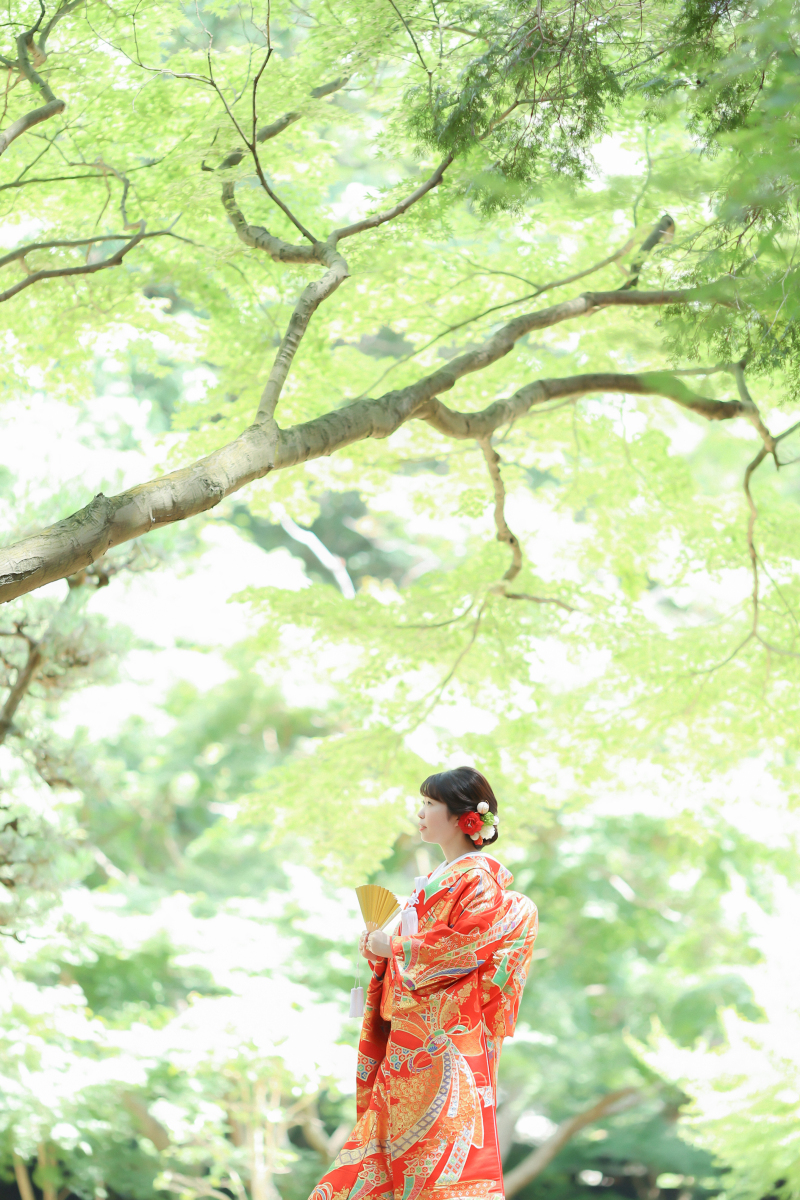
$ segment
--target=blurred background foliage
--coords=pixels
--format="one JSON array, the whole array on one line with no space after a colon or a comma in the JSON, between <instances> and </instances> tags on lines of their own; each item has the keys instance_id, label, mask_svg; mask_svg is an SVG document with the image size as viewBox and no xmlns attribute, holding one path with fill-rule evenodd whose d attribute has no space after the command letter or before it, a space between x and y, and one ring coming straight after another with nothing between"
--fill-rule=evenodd
<instances>
[{"instance_id":1,"label":"blurred background foliage","mask_svg":"<svg viewBox=\"0 0 800 1200\"><path fill-rule=\"evenodd\" d=\"M418 783L435 767L473 760L495 783L503 816L500 854L541 911L541 930L516 1038L504 1048L498 1118L508 1176L568 1123L617 1092L621 1101L576 1130L546 1168L512 1194L531 1200L597 1195L644 1200L800 1197L796 939L798 699L798 434L782 443L786 469L757 475L761 642L754 638L742 475L759 442L746 423L709 425L660 401L600 396L520 422L499 437L511 525L526 550L519 590L537 600L505 603L487 589L508 564L494 537L485 464L475 448L415 426L249 487L206 516L105 556L85 573L6 606L0 622L0 1196L5 1200L153 1200L158 1197L304 1200L352 1124L356 1024L344 1016L357 965L354 884L373 878L403 895L436 861L413 833ZM703 369L740 359L770 429L790 430L797 406L798 8L788 1L676 0L637 5L347 1L271 5L273 57L261 91L268 113L303 112L269 148L269 169L284 195L320 230L396 199L447 150L458 155L445 183L400 222L347 249L352 278L314 320L281 401L281 423L306 420L364 394L403 385L481 341L547 282L586 270L670 212L678 232L638 266L634 249L590 286L676 287L735 278L736 303L605 314L522 341L502 363L459 383L458 408L478 408L535 377L589 370ZM5 460L0 476L0 519L8 542L110 491L215 448L247 424L306 271L269 263L237 243L219 202L219 161L234 139L210 93L183 75L204 70L208 34L223 94L240 104L265 37L261 19L222 0L192 8L158 1L127 10L91 4L63 18L48 58L68 107L64 124L18 140L3 159L4 244L118 230L118 168L134 180L127 206L194 242L153 239L119 271L28 289L3 308ZM248 218L291 235L242 162L235 173ZM9 48L39 10L11 3L4 24ZM539 55L524 54L515 33L538 15L544 33ZM524 93L533 97L526 128L493 117ZM568 55L556 53L571 15L584 25ZM705 394L730 398L730 378L703 376ZM9 116L26 105L9 67Z\"/></svg>"}]
</instances>

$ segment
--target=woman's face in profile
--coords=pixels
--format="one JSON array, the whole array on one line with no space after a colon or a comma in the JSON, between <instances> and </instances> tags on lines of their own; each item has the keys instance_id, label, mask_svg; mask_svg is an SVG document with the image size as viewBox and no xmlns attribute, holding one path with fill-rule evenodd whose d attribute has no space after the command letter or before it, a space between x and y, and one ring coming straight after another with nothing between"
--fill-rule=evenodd
<instances>
[{"instance_id":1,"label":"woman's face in profile","mask_svg":"<svg viewBox=\"0 0 800 1200\"><path fill-rule=\"evenodd\" d=\"M418 814L419 827L422 841L437 844L448 840L452 835L458 818L451 813L444 803L423 796Z\"/></svg>"}]
</instances>

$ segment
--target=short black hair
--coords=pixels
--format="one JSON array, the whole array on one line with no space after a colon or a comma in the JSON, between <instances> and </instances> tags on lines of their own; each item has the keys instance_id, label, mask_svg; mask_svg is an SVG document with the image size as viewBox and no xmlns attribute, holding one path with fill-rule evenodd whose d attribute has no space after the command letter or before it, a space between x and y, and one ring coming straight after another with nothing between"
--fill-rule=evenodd
<instances>
[{"instance_id":1,"label":"short black hair","mask_svg":"<svg viewBox=\"0 0 800 1200\"><path fill-rule=\"evenodd\" d=\"M456 816L476 810L479 803L484 802L488 804L488 811L496 815L498 811L497 800L487 779L473 767L463 766L431 775L421 784L420 791L422 795L445 804L449 811ZM484 845L496 843L498 836L498 830L496 825L491 831L486 827L482 836Z\"/></svg>"}]
</instances>

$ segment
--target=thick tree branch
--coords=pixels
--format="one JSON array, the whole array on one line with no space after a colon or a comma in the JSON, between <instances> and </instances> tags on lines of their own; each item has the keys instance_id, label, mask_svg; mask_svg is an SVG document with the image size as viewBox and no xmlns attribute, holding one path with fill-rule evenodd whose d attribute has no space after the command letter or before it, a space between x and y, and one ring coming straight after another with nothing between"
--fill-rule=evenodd
<instances>
[{"instance_id":1,"label":"thick tree branch","mask_svg":"<svg viewBox=\"0 0 800 1200\"><path fill-rule=\"evenodd\" d=\"M82 570L113 547L160 526L183 520L212 508L224 498L265 474L333 453L359 440L388 437L410 419L423 419L449 436L461 439L487 437L499 427L549 399L605 392L667 396L709 419L729 419L742 415L742 403L711 400L691 393L682 382L663 372L638 375L592 374L557 380L540 380L477 414L459 413L445 407L435 396L435 389L448 390L455 384L454 376L432 377L378 399L362 400L283 431L273 423L252 425L232 442L195 463L109 498L101 493L81 511L0 551L0 603Z\"/></svg>"},{"instance_id":2,"label":"thick tree branch","mask_svg":"<svg viewBox=\"0 0 800 1200\"><path fill-rule=\"evenodd\" d=\"M647 372L634 375L597 373L537 381L525 386L508 398L497 401L482 411L472 414L454 412L434 397L413 416L425 420L442 433L458 439L480 439L489 436L498 428L524 415L533 407L557 400L574 399L592 393L614 393L663 396L709 420L728 420L745 414L745 407L738 401L723 401L699 396L668 372Z\"/></svg>"},{"instance_id":3,"label":"thick tree branch","mask_svg":"<svg viewBox=\"0 0 800 1200\"><path fill-rule=\"evenodd\" d=\"M606 1116L631 1106L641 1100L641 1094L634 1088L625 1088L608 1094L593 1106L561 1123L552 1135L512 1170L504 1174L504 1193L507 1200L525 1187L542 1172L570 1139L582 1129Z\"/></svg>"},{"instance_id":4,"label":"thick tree branch","mask_svg":"<svg viewBox=\"0 0 800 1200\"><path fill-rule=\"evenodd\" d=\"M25 114L9 125L4 131L0 132L0 154L1 156L14 140L35 126L63 112L66 106L63 100L55 98L46 104Z\"/></svg>"},{"instance_id":5,"label":"thick tree branch","mask_svg":"<svg viewBox=\"0 0 800 1200\"><path fill-rule=\"evenodd\" d=\"M336 290L349 275L346 260L329 244L319 245L320 259L328 267L322 278L307 285L296 304L280 346L259 404L256 420L262 422L272 420L284 384L296 352L314 313L321 303Z\"/></svg>"},{"instance_id":6,"label":"thick tree branch","mask_svg":"<svg viewBox=\"0 0 800 1200\"><path fill-rule=\"evenodd\" d=\"M691 392L682 381L666 371L634 375L600 374L535 382L478 413L459 413L446 408L437 398L466 374L483 369L510 352L523 334L613 305L646 306L709 300L728 303L720 282L701 289L586 293L572 300L516 318L501 329L481 347L452 359L447 365L407 387L375 399L364 399L283 431L268 417L248 428L232 442L190 466L111 497L100 494L83 509L55 525L0 552L0 603L82 570L114 546L137 537L155 527L188 518L215 506L226 496L265 474L329 454L368 437L387 438L409 419L423 419L452 438L489 438L495 429L544 402L604 391L665 396L708 419L728 419L743 414L743 403L709 399ZM294 261L321 261L324 246L293 247L249 226L235 204L231 188L226 190L226 207L241 239L265 247L278 258L288 252Z\"/></svg>"},{"instance_id":7,"label":"thick tree branch","mask_svg":"<svg viewBox=\"0 0 800 1200\"><path fill-rule=\"evenodd\" d=\"M124 1091L121 1096L123 1105L129 1113L138 1132L149 1139L158 1152L166 1150L170 1144L170 1137L168 1131L154 1118L145 1105L136 1094L130 1091Z\"/></svg>"},{"instance_id":8,"label":"thick tree branch","mask_svg":"<svg viewBox=\"0 0 800 1200\"><path fill-rule=\"evenodd\" d=\"M298 245L286 242L272 235L263 227L249 225L235 201L233 180L223 184L222 202L240 240L249 247L265 251L273 260L288 263L308 263L320 261L320 243L309 245Z\"/></svg>"},{"instance_id":9,"label":"thick tree branch","mask_svg":"<svg viewBox=\"0 0 800 1200\"><path fill-rule=\"evenodd\" d=\"M13 1156L13 1163L15 1176L21 1199L22 1200L35 1200L35 1195L31 1181L29 1172L26 1164L18 1154L14 1151Z\"/></svg>"},{"instance_id":10,"label":"thick tree branch","mask_svg":"<svg viewBox=\"0 0 800 1200\"><path fill-rule=\"evenodd\" d=\"M262 395L256 417L257 423L271 422L292 362L313 314L322 302L335 291L348 276L347 264L332 240L326 243L314 242L311 246L293 245L274 237L265 229L249 225L235 201L234 184L228 181L223 187L223 203L240 240L252 247L264 250L276 261L309 263L316 261L328 268L322 278L307 285L297 301Z\"/></svg>"},{"instance_id":11,"label":"thick tree branch","mask_svg":"<svg viewBox=\"0 0 800 1200\"><path fill-rule=\"evenodd\" d=\"M637 238L635 234L620 248L604 259L572 275L552 280L540 285L523 277L506 272L486 272L490 274L508 275L532 286L535 290L530 294L491 307L453 325L447 326L427 342L398 359L375 380L368 390L375 387L392 372L413 358L422 353L444 337L454 333L470 324L494 313L536 298L546 292L569 285L598 271L609 265L616 263L636 245ZM660 239L670 227L675 228L671 218L666 213L652 229L646 240L652 245L655 234ZM462 256L469 263L480 271L481 267ZM627 283L624 288L619 290L627 290Z\"/></svg>"}]
</instances>

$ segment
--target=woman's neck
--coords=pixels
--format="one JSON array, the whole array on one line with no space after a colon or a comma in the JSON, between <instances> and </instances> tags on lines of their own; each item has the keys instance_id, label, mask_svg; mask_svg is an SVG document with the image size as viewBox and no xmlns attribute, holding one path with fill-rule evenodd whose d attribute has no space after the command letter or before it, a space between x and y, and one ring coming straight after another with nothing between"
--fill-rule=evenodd
<instances>
[{"instance_id":1,"label":"woman's neck","mask_svg":"<svg viewBox=\"0 0 800 1200\"><path fill-rule=\"evenodd\" d=\"M439 843L440 848L447 864L476 849L472 841L459 831L459 836L445 843Z\"/></svg>"}]
</instances>

